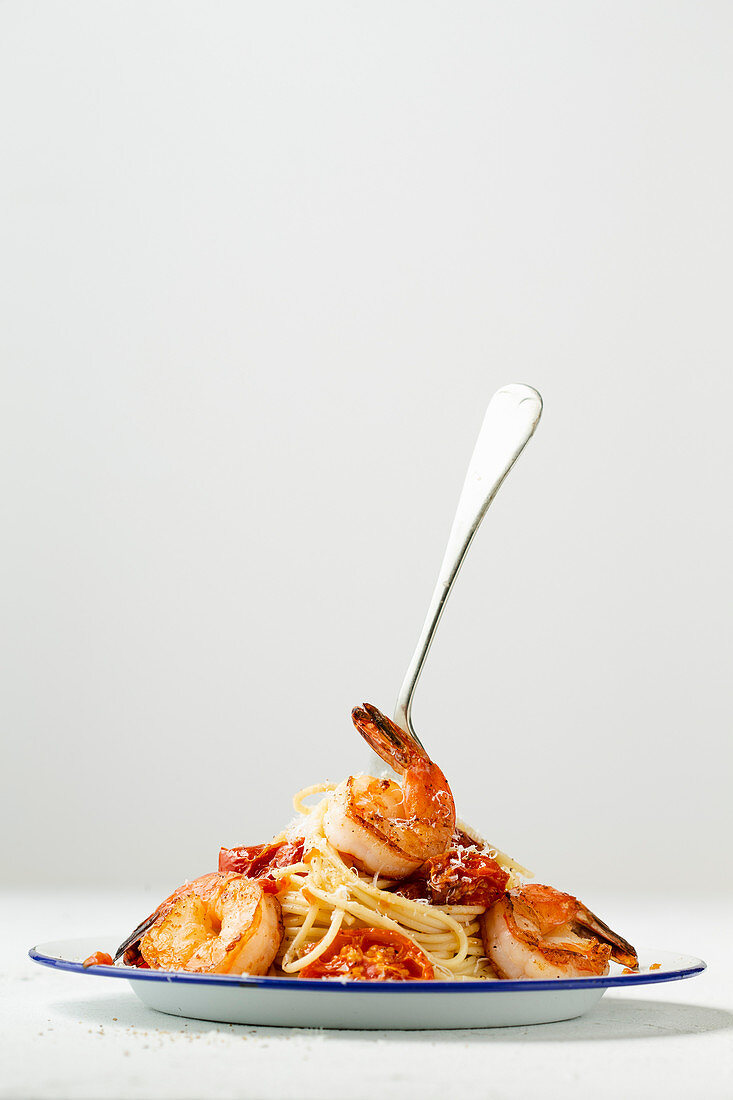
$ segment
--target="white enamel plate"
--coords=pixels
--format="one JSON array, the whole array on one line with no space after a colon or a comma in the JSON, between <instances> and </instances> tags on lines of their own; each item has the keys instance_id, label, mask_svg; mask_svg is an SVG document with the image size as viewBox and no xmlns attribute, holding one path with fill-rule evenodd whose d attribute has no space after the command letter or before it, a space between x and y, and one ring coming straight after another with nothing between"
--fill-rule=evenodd
<instances>
[{"instance_id":1,"label":"white enamel plate","mask_svg":"<svg viewBox=\"0 0 733 1100\"><path fill-rule=\"evenodd\" d=\"M97 950L115 950L115 945L101 937L50 942L32 948L28 954L36 963L90 977L127 979L140 999L152 1009L178 1016L237 1024L353 1029L432 1029L477 1028L535 1024L576 1018L591 1010L608 988L629 987L689 978L703 971L707 965L698 958L666 952L641 951L639 972L578 979L477 982L359 982L219 975L205 975L98 965L84 970L82 960Z\"/></svg>"}]
</instances>

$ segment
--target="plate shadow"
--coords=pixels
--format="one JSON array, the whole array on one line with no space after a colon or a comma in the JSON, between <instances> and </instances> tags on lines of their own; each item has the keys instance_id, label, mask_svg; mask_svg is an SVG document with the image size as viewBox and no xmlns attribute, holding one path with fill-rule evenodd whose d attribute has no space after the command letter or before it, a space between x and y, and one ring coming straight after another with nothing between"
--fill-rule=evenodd
<instances>
[{"instance_id":1,"label":"plate shadow","mask_svg":"<svg viewBox=\"0 0 733 1100\"><path fill-rule=\"evenodd\" d=\"M103 1026L107 1029L153 1028L161 1032L196 1034L218 1034L245 1033L266 1037L275 1042L317 1034L326 1042L341 1042L367 1038L390 1042L469 1043L546 1043L574 1041L602 1042L606 1041L681 1037L733 1029L733 1012L720 1008L684 1003L619 997L605 998L586 1016L563 1022L510 1027L454 1030L388 1031L329 1030L220 1023L172 1016L149 1009L135 999L123 995L85 1000L56 1001L49 1006L54 1012L67 1017Z\"/></svg>"}]
</instances>

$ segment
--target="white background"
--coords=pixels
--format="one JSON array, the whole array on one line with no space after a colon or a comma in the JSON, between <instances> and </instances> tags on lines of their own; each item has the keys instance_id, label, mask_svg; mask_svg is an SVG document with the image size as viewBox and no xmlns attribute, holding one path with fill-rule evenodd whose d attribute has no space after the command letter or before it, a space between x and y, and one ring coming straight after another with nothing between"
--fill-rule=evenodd
<instances>
[{"instance_id":1,"label":"white background","mask_svg":"<svg viewBox=\"0 0 733 1100\"><path fill-rule=\"evenodd\" d=\"M592 900L593 888L717 891L727 884L730 829L730 483L733 10L728 3L338 3L9 3L0 8L0 353L5 379L0 429L3 500L3 875L5 883L170 888L215 866L219 845L263 841L288 819L295 788L362 767L366 757L348 714L364 698L390 712L427 605L469 455L490 394L505 382L528 381L544 394L545 417L485 521L452 597L415 701L415 727L452 782L461 814L550 882Z\"/></svg>"}]
</instances>

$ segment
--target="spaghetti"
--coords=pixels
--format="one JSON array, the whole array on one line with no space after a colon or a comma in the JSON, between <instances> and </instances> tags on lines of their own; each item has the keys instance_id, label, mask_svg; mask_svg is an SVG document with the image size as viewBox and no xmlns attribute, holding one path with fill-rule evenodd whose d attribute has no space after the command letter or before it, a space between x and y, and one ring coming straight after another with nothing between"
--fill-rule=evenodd
<instances>
[{"instance_id":1,"label":"spaghetti","mask_svg":"<svg viewBox=\"0 0 733 1100\"><path fill-rule=\"evenodd\" d=\"M294 796L294 806L298 817L274 843L304 838L302 861L273 869L270 873L278 885L284 928L283 939L271 973L294 977L325 954L342 929L377 928L402 934L428 958L437 979L459 981L497 978L484 953L479 920L486 906L453 904L437 905L424 900L415 900L396 891L402 884L365 873L346 860L329 842L322 823L336 785L326 783L305 788ZM477 841L484 855L496 861L506 873L508 889L519 883L522 869L500 851ZM315 794L326 795L311 807L304 800Z\"/></svg>"}]
</instances>

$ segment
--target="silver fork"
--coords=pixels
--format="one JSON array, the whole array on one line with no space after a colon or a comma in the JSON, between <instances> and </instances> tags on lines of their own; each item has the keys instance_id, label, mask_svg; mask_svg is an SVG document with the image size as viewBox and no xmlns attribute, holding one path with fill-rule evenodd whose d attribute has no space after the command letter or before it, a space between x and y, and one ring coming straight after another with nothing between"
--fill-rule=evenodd
<instances>
[{"instance_id":1,"label":"silver fork","mask_svg":"<svg viewBox=\"0 0 733 1100\"><path fill-rule=\"evenodd\" d=\"M490 401L469 465L437 581L418 643L400 690L393 720L422 747L411 720L411 709L414 692L446 603L463 561L481 522L504 480L535 430L542 412L542 399L536 390L524 384L511 384L497 391Z\"/></svg>"}]
</instances>

